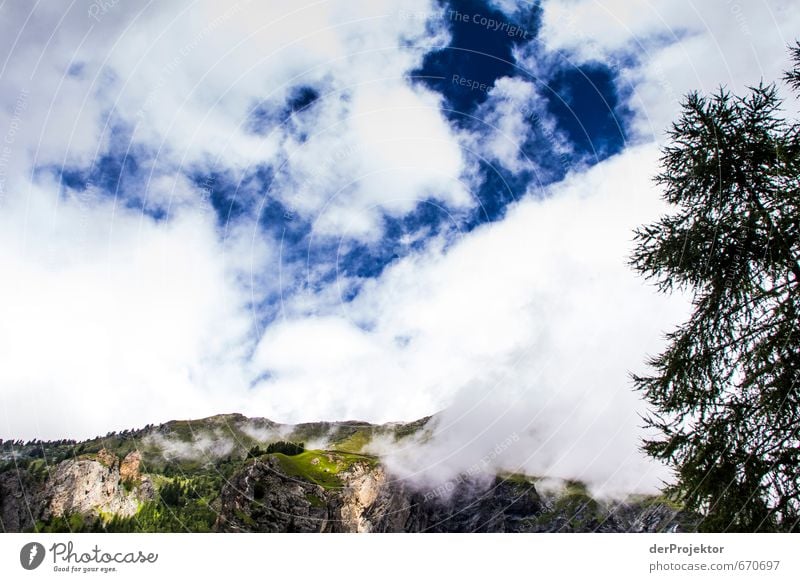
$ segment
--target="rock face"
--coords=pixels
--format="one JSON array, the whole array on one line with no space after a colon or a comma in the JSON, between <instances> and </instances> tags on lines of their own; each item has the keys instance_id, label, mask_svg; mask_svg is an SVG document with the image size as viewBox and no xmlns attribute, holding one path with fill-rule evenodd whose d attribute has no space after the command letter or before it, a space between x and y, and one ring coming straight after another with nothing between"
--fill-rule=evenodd
<instances>
[{"instance_id":1,"label":"rock face","mask_svg":"<svg viewBox=\"0 0 800 582\"><path fill-rule=\"evenodd\" d=\"M35 517L38 513L40 504L40 487L26 470L20 470L0 473L0 531L7 532L19 532L30 529L33 525Z\"/></svg>"},{"instance_id":2,"label":"rock face","mask_svg":"<svg viewBox=\"0 0 800 582\"><path fill-rule=\"evenodd\" d=\"M139 470L140 457L135 457L136 453L130 453L121 464L115 455L101 451L96 459L72 460L60 463L45 484L43 495L44 506L41 516L44 519L78 513L85 515L98 515L107 514L128 517L135 514L142 500L152 498L153 492L149 479L143 482Z\"/></svg>"},{"instance_id":3,"label":"rock face","mask_svg":"<svg viewBox=\"0 0 800 582\"><path fill-rule=\"evenodd\" d=\"M303 469L302 463L280 455L266 455L246 461L227 479L213 504L217 514L214 530L225 532L658 532L691 531L695 528L688 516L662 503L647 501L621 503L596 501L579 489L556 494L538 491L533 482L525 477L462 479L431 490L421 490L393 477L373 458L318 451ZM31 531L35 523L78 514L106 519L112 515L127 517L134 515L143 503L156 497L150 477L142 473L140 453L130 453L123 459L102 450L98 454L61 462L51 469L47 477L36 479L25 470L0 472L0 523L3 531Z\"/></svg>"},{"instance_id":4,"label":"rock face","mask_svg":"<svg viewBox=\"0 0 800 582\"><path fill-rule=\"evenodd\" d=\"M661 504L601 504L585 496L541 496L532 483L522 480L496 478L488 481L463 480L449 490L447 496L436 496L413 489L408 484L391 478L380 465L357 463L339 475L343 487L327 488L285 474L274 457L267 456L247 464L223 489L216 527L217 531L280 532L589 532L647 532L682 531L688 518Z\"/></svg>"},{"instance_id":5,"label":"rock face","mask_svg":"<svg viewBox=\"0 0 800 582\"><path fill-rule=\"evenodd\" d=\"M318 485L290 477L282 473L278 463L272 456L265 461L248 464L224 487L218 526L219 531L300 532L321 531L342 531L329 518L325 489Z\"/></svg>"},{"instance_id":6,"label":"rock face","mask_svg":"<svg viewBox=\"0 0 800 582\"><path fill-rule=\"evenodd\" d=\"M123 483L137 485L142 482L141 468L142 456L139 451L132 451L121 461L120 468L120 477Z\"/></svg>"},{"instance_id":7,"label":"rock face","mask_svg":"<svg viewBox=\"0 0 800 582\"><path fill-rule=\"evenodd\" d=\"M131 452L121 463L117 456L103 450L93 457L64 461L53 467L44 483L38 483L25 471L7 472L0 474L0 517L4 531L23 531L32 528L36 521L77 514L95 517L113 515L128 517L135 514L141 503L154 498L154 489L149 479L140 473L141 457L138 452Z\"/></svg>"}]
</instances>

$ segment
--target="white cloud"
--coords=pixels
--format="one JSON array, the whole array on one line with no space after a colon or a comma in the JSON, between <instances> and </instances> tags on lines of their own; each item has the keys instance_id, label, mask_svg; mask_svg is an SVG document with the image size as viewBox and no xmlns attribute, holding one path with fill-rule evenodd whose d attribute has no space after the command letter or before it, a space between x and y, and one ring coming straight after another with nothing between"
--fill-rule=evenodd
<instances>
[{"instance_id":1,"label":"white cloud","mask_svg":"<svg viewBox=\"0 0 800 582\"><path fill-rule=\"evenodd\" d=\"M368 240L380 238L382 234L380 219L385 214L400 216L412 210L423 200L434 199L454 207L466 207L474 203L458 179L465 169L459 144L439 111L440 99L420 88L411 88L401 79L389 79L375 85L368 84L355 90L347 101L332 97L315 106L314 114L299 120L299 133L308 136L302 142L290 134L286 139L288 179L280 180L267 195L279 197L290 209L315 220L315 232L321 235L346 235Z\"/></svg>"},{"instance_id":2,"label":"white cloud","mask_svg":"<svg viewBox=\"0 0 800 582\"><path fill-rule=\"evenodd\" d=\"M432 93L409 86L403 76L420 62L422 52L412 47L416 39L434 40L443 33L426 28L424 19L401 18L392 2L236 3L224 6L214 2L143 6L119 2L91 19L87 0L69 10L49 5L4 7L0 38L2 54L0 133L12 137L2 155L2 274L11 283L0 292L3 321L0 344L14 360L0 374L5 417L1 434L18 437L83 437L170 418L200 416L227 410L252 410L248 356L254 331L260 329L250 305L278 292L282 283L277 251L251 215L227 225L221 241L203 187L190 183L180 171L191 166L205 171L220 165L237 177L255 163L275 163L291 151L293 160L312 165L343 144L353 148L352 160L334 160L323 179L340 188L350 169L358 179L352 191L313 193L317 198L303 210L323 233L375 238L379 212L401 215L422 198L437 198L458 205L470 202L457 179L462 169L461 153L438 109L440 100ZM90 166L112 143L117 152L133 144L145 150L154 169L113 200L92 184L82 193L52 182L48 172L32 178L35 167ZM304 84L316 85L327 97L300 118L262 137L245 132L248 111L262 101L279 111L292 88ZM161 223L126 207L127 201L143 201L172 213ZM404 5L416 13L433 13L431 2L420 0ZM303 131L319 135L302 145L294 142ZM301 163L292 179L296 183L304 177ZM288 192L263 193L287 200Z\"/></svg>"},{"instance_id":3,"label":"white cloud","mask_svg":"<svg viewBox=\"0 0 800 582\"><path fill-rule=\"evenodd\" d=\"M605 62L618 70L622 87L632 92L628 102L636 113L633 130L636 137L651 140L663 140L665 128L679 115L681 99L688 92L694 90L710 93L722 85L739 94L762 80L769 82L778 80L789 64L787 46L794 42L800 29L800 14L791 0L766 0L758 3L733 0L715 0L706 2L658 0L634 3L617 0L602 3L595 0L549 0L544 4L542 42L551 51L560 51L575 64L591 61Z\"/></svg>"},{"instance_id":4,"label":"white cloud","mask_svg":"<svg viewBox=\"0 0 800 582\"><path fill-rule=\"evenodd\" d=\"M124 137L156 159L158 172L223 167L239 178L256 164L276 164L288 156L290 177L262 195L277 198L316 223L320 233L372 238L380 234L378 218L382 211L397 215L411 210L419 199L430 198L461 206L472 202L458 180L464 170L458 143L439 111L440 99L428 90L410 87L405 76L420 63L424 52L413 45L435 43L446 37L443 29L435 30L422 18L404 18L392 1L271 2L264 4L241 0L233 3L201 2L141 6L122 2L103 10L96 19L89 16L90 2L80 3L65 13L62 7L36 7L25 26L17 30L29 14L26 6L9 7L2 24L0 47L8 55L0 87L9 98L26 88L26 109L15 151L18 163L42 165L87 167L105 150L118 127L128 127L132 133ZM301 85L315 86L322 94L319 104L288 124L279 116L292 90ZM249 114L257 104L265 104L275 117L262 135L249 133ZM414 0L403 4L408 13L435 15L432 0ZM319 163L344 147L356 152L320 168ZM313 191L303 187L313 168ZM123 150L128 146L117 133L113 138ZM300 193L281 190L299 185Z\"/></svg>"},{"instance_id":5,"label":"white cloud","mask_svg":"<svg viewBox=\"0 0 800 582\"><path fill-rule=\"evenodd\" d=\"M283 321L262 339L255 360L274 375L256 388L259 395L294 421L311 420L332 409L339 418L412 419L446 406L440 433L427 453L413 455L428 465L397 463L398 470L441 477L469 467L514 432L521 441L493 461L492 466L566 478L586 478L598 491L651 490L665 474L643 460L637 451L640 402L631 389L628 372L641 369L646 355L658 352L662 333L687 313L683 299L661 297L643 285L626 265L633 226L656 218L662 206L650 180L657 158L654 146L634 148L550 189L545 201L530 196L510 210L504 221L479 227L447 250L432 250L403 259L366 286L355 302L341 305L327 317Z\"/></svg>"},{"instance_id":6,"label":"white cloud","mask_svg":"<svg viewBox=\"0 0 800 582\"><path fill-rule=\"evenodd\" d=\"M171 460L175 459L211 462L232 453L239 444L231 435L217 429L211 433L193 434L192 440L187 441L176 438L166 437L157 433L146 436L143 442L145 447L153 447L161 451L165 459Z\"/></svg>"},{"instance_id":7,"label":"white cloud","mask_svg":"<svg viewBox=\"0 0 800 582\"><path fill-rule=\"evenodd\" d=\"M538 172L538 177L544 182L549 182L550 178L540 165L539 150L525 143L533 130L542 142L538 147L542 149L543 157L549 159L572 155L573 149L567 137L559 130L557 120L547 110L547 102L532 82L517 77L502 77L496 80L492 88L488 91L487 100L478 107L475 116L480 121L474 131L461 136L465 147L474 154L483 156L490 162L499 164L515 174L525 170Z\"/></svg>"},{"instance_id":8,"label":"white cloud","mask_svg":"<svg viewBox=\"0 0 800 582\"><path fill-rule=\"evenodd\" d=\"M480 107L477 115L486 125L481 127L472 138L473 146L476 150L482 147L486 152L490 160L500 163L509 170L515 173L533 168L534 164L522 151L522 145L531 125L532 105L538 96L533 84L520 79L504 77L497 80L489 94L487 102Z\"/></svg>"},{"instance_id":9,"label":"white cloud","mask_svg":"<svg viewBox=\"0 0 800 582\"><path fill-rule=\"evenodd\" d=\"M245 360L250 322L245 293L235 281L236 273L225 261L225 246L216 239L210 216L195 212L181 214L168 224L159 224L108 199L89 205L76 198L60 198L54 184L44 184L41 189L33 188L26 198L12 199L0 215L0 269L6 282L0 292L0 349L6 356L0 375L3 434L36 437L88 436L178 417L207 415L238 406L247 384L242 364Z\"/></svg>"}]
</instances>

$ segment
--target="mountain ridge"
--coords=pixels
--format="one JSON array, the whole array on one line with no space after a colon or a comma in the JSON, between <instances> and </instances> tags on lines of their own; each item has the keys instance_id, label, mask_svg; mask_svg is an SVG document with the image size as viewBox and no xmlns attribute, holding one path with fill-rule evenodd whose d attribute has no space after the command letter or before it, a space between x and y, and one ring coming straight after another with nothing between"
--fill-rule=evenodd
<instances>
[{"instance_id":1,"label":"mountain ridge","mask_svg":"<svg viewBox=\"0 0 800 582\"><path fill-rule=\"evenodd\" d=\"M432 415L415 421L379 424L357 421L286 424L230 412L196 420L176 420L81 441L0 441L0 525L3 531L113 531L133 532L168 531L267 532L434 532L643 531L692 531L695 519L664 498L639 496L621 501L595 500L581 483L566 481L560 489L548 488L540 477L510 473L476 476L464 475L443 484L414 482L394 474L370 445L379 438L386 442L416 445L430 435Z\"/></svg>"}]
</instances>

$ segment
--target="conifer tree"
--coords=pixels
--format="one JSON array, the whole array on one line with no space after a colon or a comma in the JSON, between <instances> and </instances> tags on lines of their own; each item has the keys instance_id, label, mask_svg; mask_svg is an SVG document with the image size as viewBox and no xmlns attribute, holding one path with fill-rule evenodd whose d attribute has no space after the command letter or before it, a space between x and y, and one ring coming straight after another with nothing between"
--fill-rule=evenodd
<instances>
[{"instance_id":1,"label":"conifer tree","mask_svg":"<svg viewBox=\"0 0 800 582\"><path fill-rule=\"evenodd\" d=\"M636 245L630 265L664 292L680 289L694 297L691 318L669 334L666 350L650 360L651 373L633 379L652 409L644 421L659 434L643 444L646 452L674 467L677 481L670 491L688 507L704 515L700 528L707 531L797 531L800 511L800 124L783 116L776 86L760 84L741 97L722 89L712 96L687 95L680 118L669 131L669 143L662 151L661 172L656 178L672 213L636 231ZM800 42L791 51L794 67L783 79L800 95Z\"/></svg>"}]
</instances>

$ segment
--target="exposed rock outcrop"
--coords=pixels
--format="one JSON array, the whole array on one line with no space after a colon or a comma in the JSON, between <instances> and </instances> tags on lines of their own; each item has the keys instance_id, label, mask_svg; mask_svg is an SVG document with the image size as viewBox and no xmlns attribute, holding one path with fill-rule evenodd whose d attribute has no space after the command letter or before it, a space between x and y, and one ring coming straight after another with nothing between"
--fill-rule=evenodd
<instances>
[{"instance_id":1,"label":"exposed rock outcrop","mask_svg":"<svg viewBox=\"0 0 800 582\"><path fill-rule=\"evenodd\" d=\"M41 493L41 485L36 482L26 470L16 470L0 473L0 531L7 532L19 532L27 530L33 527L35 517L39 512Z\"/></svg>"},{"instance_id":2,"label":"exposed rock outcrop","mask_svg":"<svg viewBox=\"0 0 800 582\"><path fill-rule=\"evenodd\" d=\"M328 488L285 474L275 457L267 456L249 463L223 487L219 516L215 527L219 531L289 532L625 532L682 531L688 518L665 505L650 503L601 503L586 496L540 495L533 483L521 479L461 480L444 496L435 496L415 489L405 482L391 478L380 465L357 463L337 475L342 480L342 487Z\"/></svg>"},{"instance_id":3,"label":"exposed rock outcrop","mask_svg":"<svg viewBox=\"0 0 800 582\"><path fill-rule=\"evenodd\" d=\"M152 486L148 483L143 488L140 475L137 482L123 482L119 458L102 450L95 459L68 460L59 464L46 482L43 492L44 505L41 517L46 520L52 518L77 513L84 515L116 515L127 518L135 514L142 500L152 498ZM126 458L128 475L138 472L138 466Z\"/></svg>"},{"instance_id":4,"label":"exposed rock outcrop","mask_svg":"<svg viewBox=\"0 0 800 582\"><path fill-rule=\"evenodd\" d=\"M128 517L134 515L142 503L153 498L155 494L154 488L148 476L140 474L141 454L132 451L121 463L117 456L104 450L91 457L66 460L54 466L43 482L37 481L26 470L0 472L0 518L4 531L29 531L37 521L78 514L93 517L104 517L113 516Z\"/></svg>"},{"instance_id":5,"label":"exposed rock outcrop","mask_svg":"<svg viewBox=\"0 0 800 582\"><path fill-rule=\"evenodd\" d=\"M319 485L287 476L281 470L278 462L273 456L266 459L248 464L224 487L218 524L219 531L305 532L341 531L329 518L328 503L325 489Z\"/></svg>"},{"instance_id":6,"label":"exposed rock outcrop","mask_svg":"<svg viewBox=\"0 0 800 582\"><path fill-rule=\"evenodd\" d=\"M141 465L142 459L142 454L138 451L132 451L126 455L120 464L120 477L123 483L127 483L134 486L142 483Z\"/></svg>"}]
</instances>

